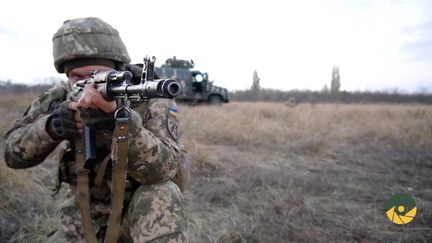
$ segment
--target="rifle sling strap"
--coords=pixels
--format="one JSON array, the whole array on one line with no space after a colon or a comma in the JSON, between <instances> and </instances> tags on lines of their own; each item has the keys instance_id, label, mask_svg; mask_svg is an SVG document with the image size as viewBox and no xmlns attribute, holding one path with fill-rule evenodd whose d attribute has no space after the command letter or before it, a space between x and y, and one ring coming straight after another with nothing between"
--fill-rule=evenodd
<instances>
[{"instance_id":1,"label":"rifle sling strap","mask_svg":"<svg viewBox=\"0 0 432 243\"><path fill-rule=\"evenodd\" d=\"M111 156L109 153L102 162L98 170L97 171L96 177L94 181L94 185L97 187L100 187L102 184L106 169L108 163L111 157Z\"/></svg>"},{"instance_id":2,"label":"rifle sling strap","mask_svg":"<svg viewBox=\"0 0 432 243\"><path fill-rule=\"evenodd\" d=\"M79 202L79 206L81 214L84 234L84 237L87 243L97 242L97 239L94 230L92 226L91 213L90 201L89 184L89 170L84 168L84 155L83 140L81 135L77 135L75 140L76 156L76 163L77 184L78 188L76 197L78 198Z\"/></svg>"},{"instance_id":3,"label":"rifle sling strap","mask_svg":"<svg viewBox=\"0 0 432 243\"><path fill-rule=\"evenodd\" d=\"M112 178L111 213L108 222L108 226L105 237L105 243L116 243L120 233L121 225L121 220L125 191L128 151L128 134L129 136L128 118L116 118L116 125L113 138L111 158L113 167Z\"/></svg>"}]
</instances>

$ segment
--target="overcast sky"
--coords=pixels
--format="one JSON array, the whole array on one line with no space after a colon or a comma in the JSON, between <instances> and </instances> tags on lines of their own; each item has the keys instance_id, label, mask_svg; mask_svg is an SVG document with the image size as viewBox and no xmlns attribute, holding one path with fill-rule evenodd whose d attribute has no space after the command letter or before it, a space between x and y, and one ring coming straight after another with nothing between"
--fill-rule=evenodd
<instances>
[{"instance_id":1,"label":"overcast sky","mask_svg":"<svg viewBox=\"0 0 432 243\"><path fill-rule=\"evenodd\" d=\"M306 89L319 90L330 82L333 65L339 66L343 90L387 90L396 88L407 91L416 91L422 88L432 89L432 0L345 0L299 1L278 0L237 1L233 0L141 1L49 1L45 0L33 1L14 0L3 3L0 18L0 79L28 83L41 78L57 75L53 65L52 50L52 36L66 19L91 16L100 17L118 29L134 63L141 62L144 55L153 55L157 57L156 65L161 65L169 57L193 59L197 69L208 72L215 84L234 90L249 89L252 83L253 71L257 70L262 87L286 90L295 89Z\"/></svg>"}]
</instances>

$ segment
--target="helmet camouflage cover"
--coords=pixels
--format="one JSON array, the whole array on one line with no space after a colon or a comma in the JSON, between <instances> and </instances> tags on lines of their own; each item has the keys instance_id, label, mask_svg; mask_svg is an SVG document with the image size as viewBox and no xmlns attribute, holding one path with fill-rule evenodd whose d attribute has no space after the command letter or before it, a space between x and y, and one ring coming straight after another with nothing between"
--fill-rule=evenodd
<instances>
[{"instance_id":1,"label":"helmet camouflage cover","mask_svg":"<svg viewBox=\"0 0 432 243\"><path fill-rule=\"evenodd\" d=\"M112 60L119 64L127 64L131 62L129 55L125 46L119 35L119 32L103 20L91 17L89 18L81 18L65 21L53 37L53 51L54 63L56 70L60 73L64 73L64 63L77 59L94 58Z\"/></svg>"}]
</instances>

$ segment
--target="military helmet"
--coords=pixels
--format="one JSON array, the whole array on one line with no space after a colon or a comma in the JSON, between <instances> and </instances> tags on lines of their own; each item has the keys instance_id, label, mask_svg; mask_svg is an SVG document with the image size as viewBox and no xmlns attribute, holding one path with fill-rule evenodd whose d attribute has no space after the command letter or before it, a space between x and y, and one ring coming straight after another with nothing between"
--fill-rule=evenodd
<instances>
[{"instance_id":1,"label":"military helmet","mask_svg":"<svg viewBox=\"0 0 432 243\"><path fill-rule=\"evenodd\" d=\"M79 59L87 59L91 58L100 59L107 59L112 60L118 65L129 64L131 60L126 48L119 35L119 32L107 23L99 18L89 17L91 18L79 18L65 21L53 37L53 51L54 63L56 70L60 73L65 73L64 64L67 62Z\"/></svg>"}]
</instances>

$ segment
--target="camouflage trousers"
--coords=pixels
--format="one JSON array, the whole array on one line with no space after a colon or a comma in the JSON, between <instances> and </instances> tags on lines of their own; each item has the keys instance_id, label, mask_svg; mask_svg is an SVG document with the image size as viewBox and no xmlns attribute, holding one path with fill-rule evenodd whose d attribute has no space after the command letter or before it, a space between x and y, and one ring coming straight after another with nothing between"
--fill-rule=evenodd
<instances>
[{"instance_id":1,"label":"camouflage trousers","mask_svg":"<svg viewBox=\"0 0 432 243\"><path fill-rule=\"evenodd\" d=\"M170 181L158 184L142 185L136 190L129 204L128 210L123 217L121 235L118 242L187 242L186 232L187 228L187 220L184 211L182 194L176 184ZM81 216L77 207L76 207L72 197L61 207L61 219L60 225L57 231L46 239L45 243L85 242L83 239L83 232L81 226ZM97 235L98 242L103 242L103 238L105 233L109 212L107 208L92 204L92 215L93 227Z\"/></svg>"}]
</instances>

